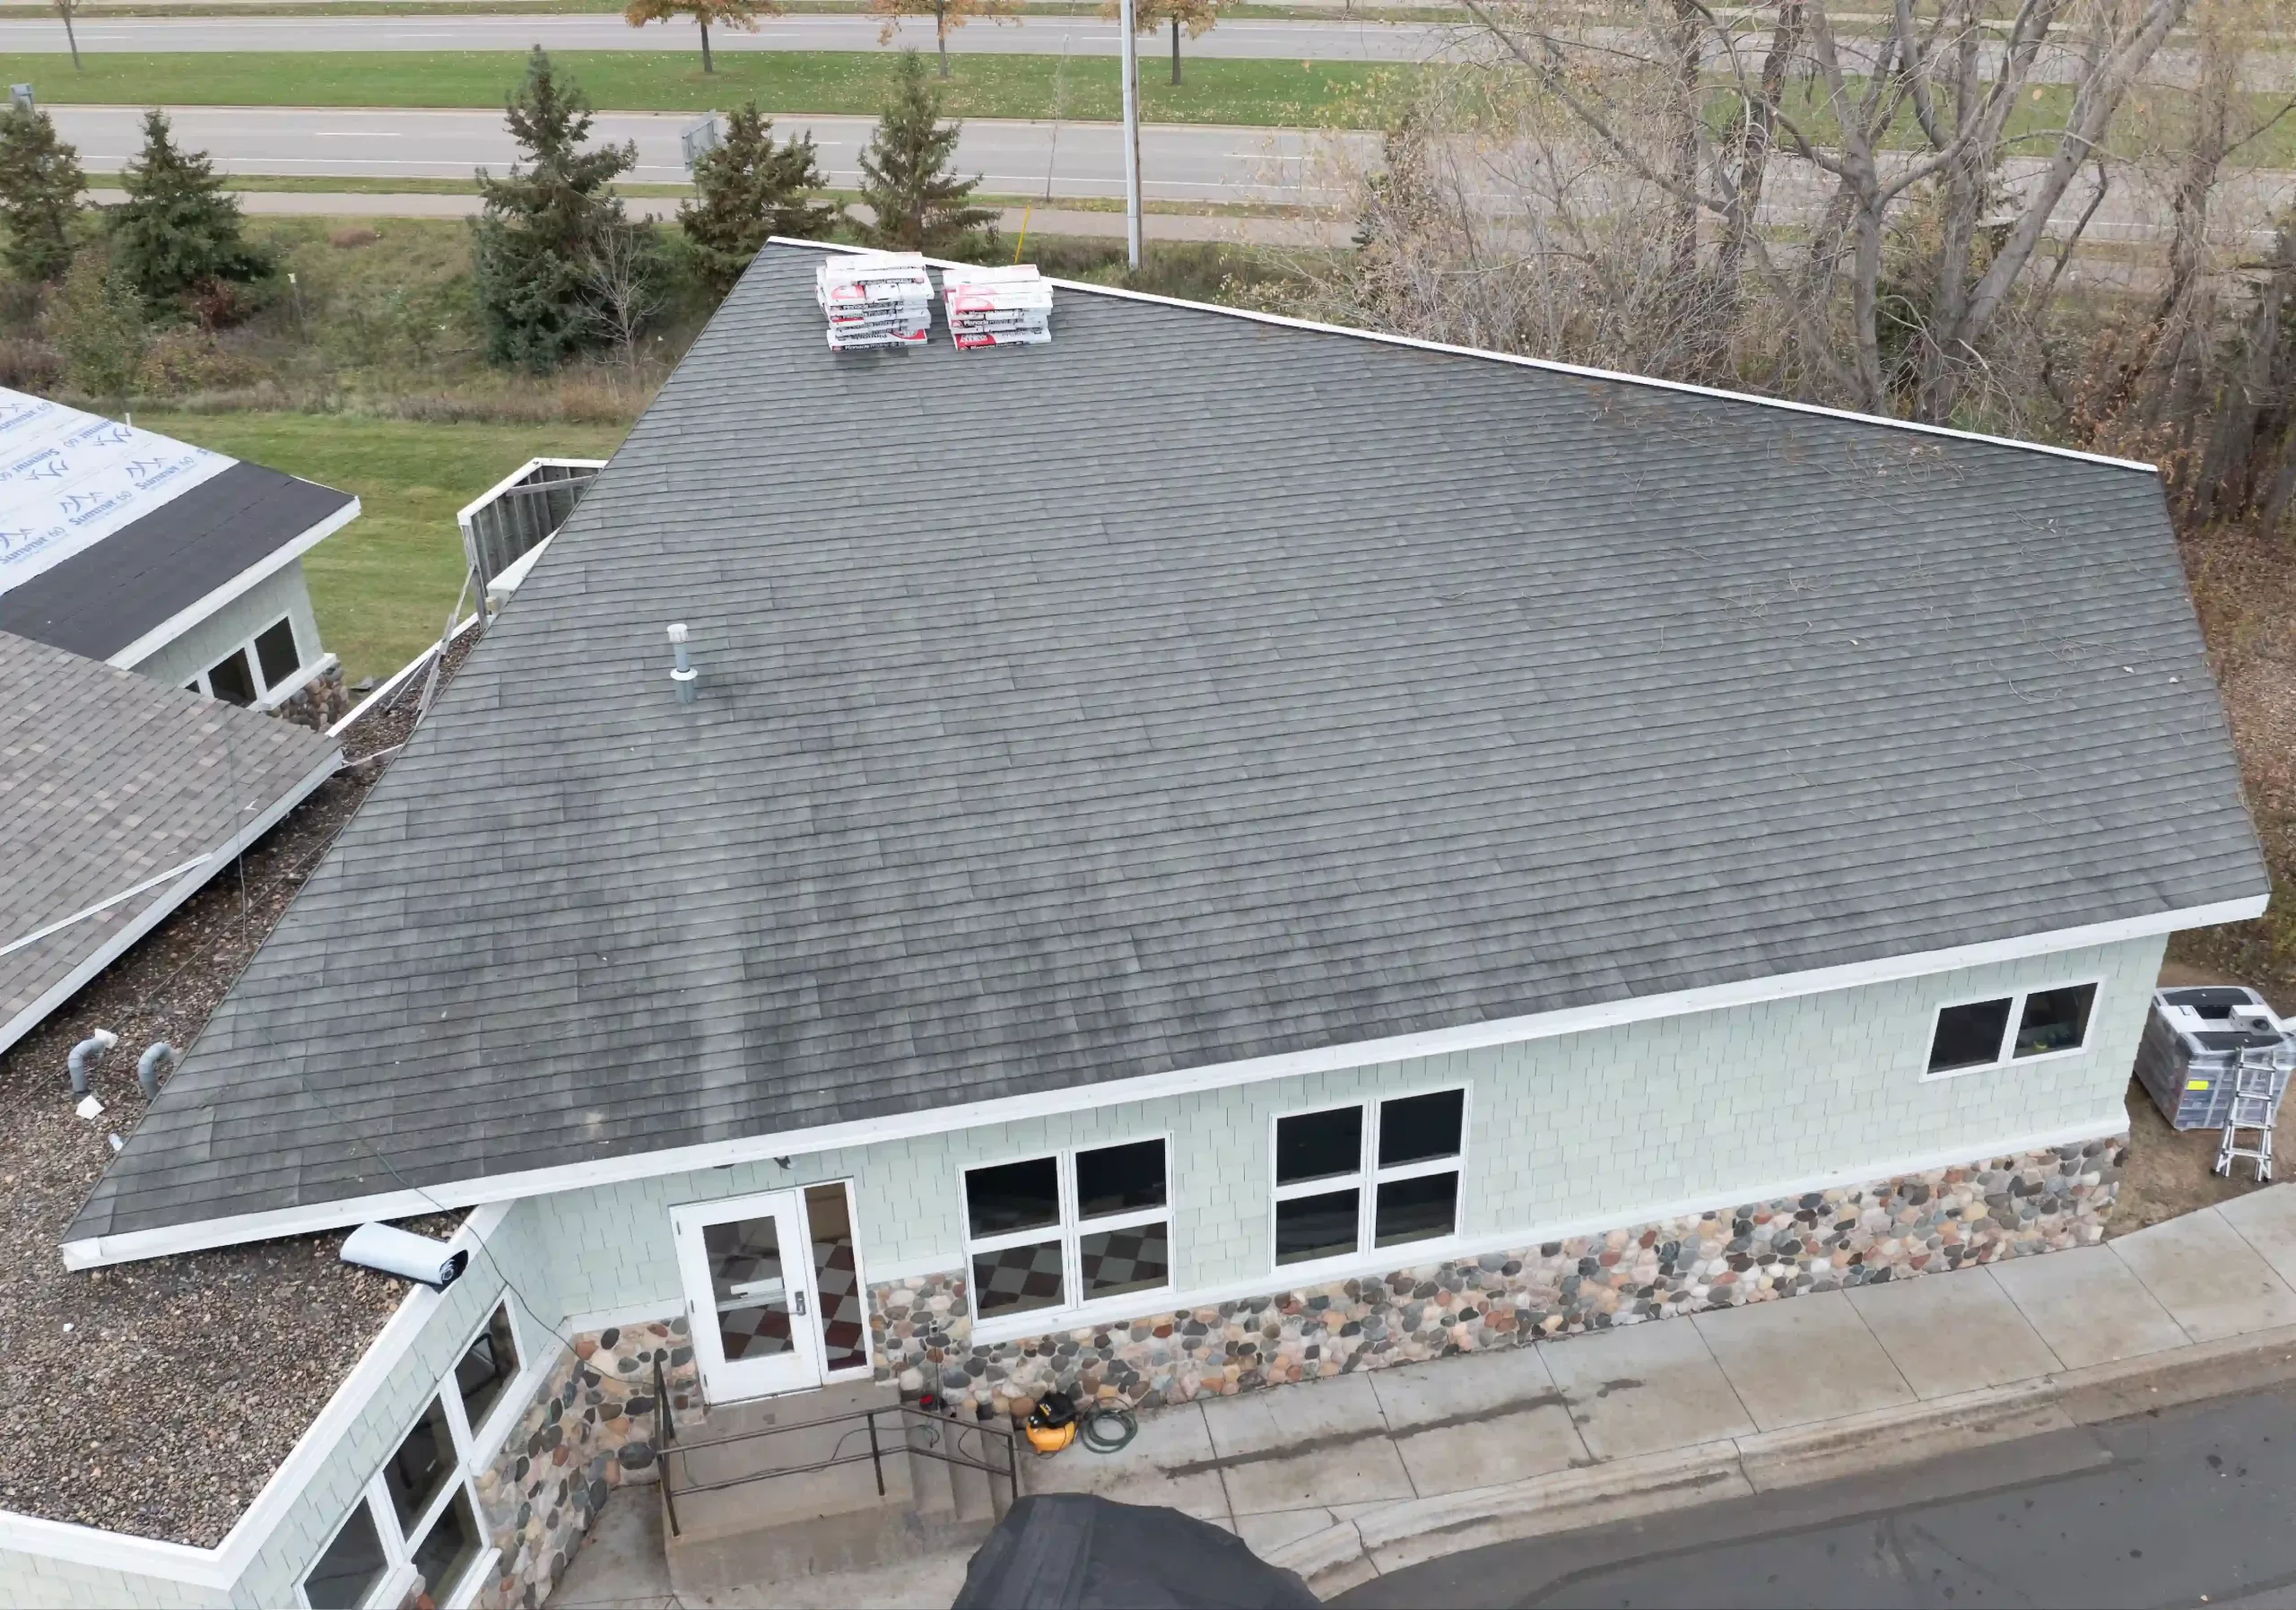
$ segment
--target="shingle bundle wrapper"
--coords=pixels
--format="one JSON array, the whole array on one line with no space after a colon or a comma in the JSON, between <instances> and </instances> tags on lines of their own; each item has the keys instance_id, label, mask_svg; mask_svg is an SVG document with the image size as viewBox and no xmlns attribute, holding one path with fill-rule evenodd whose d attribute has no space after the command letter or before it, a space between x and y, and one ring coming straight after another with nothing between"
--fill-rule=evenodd
<instances>
[{"instance_id":1,"label":"shingle bundle wrapper","mask_svg":"<svg viewBox=\"0 0 2296 1610\"><path fill-rule=\"evenodd\" d=\"M835 351L922 346L928 338L931 323L931 281L921 255L882 253L829 257L816 267L816 300L828 319L827 344Z\"/></svg>"},{"instance_id":2,"label":"shingle bundle wrapper","mask_svg":"<svg viewBox=\"0 0 2296 1610\"><path fill-rule=\"evenodd\" d=\"M952 266L943 271L943 292L952 338L960 350L998 345L1045 344L1050 340L1048 319L1052 306L1052 285L1042 279L1033 264L990 267Z\"/></svg>"}]
</instances>

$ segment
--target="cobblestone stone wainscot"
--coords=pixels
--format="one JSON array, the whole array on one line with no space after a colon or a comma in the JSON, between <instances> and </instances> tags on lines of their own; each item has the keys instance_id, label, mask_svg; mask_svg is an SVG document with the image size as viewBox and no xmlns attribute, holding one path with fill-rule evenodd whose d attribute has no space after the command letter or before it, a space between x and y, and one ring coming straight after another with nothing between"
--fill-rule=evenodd
<instances>
[{"instance_id":1,"label":"cobblestone stone wainscot","mask_svg":"<svg viewBox=\"0 0 2296 1610\"><path fill-rule=\"evenodd\" d=\"M274 715L322 732L350 710L353 702L345 686L339 664L328 666L274 708Z\"/></svg>"},{"instance_id":2,"label":"cobblestone stone wainscot","mask_svg":"<svg viewBox=\"0 0 2296 1610\"><path fill-rule=\"evenodd\" d=\"M878 1379L1002 1413L1022 1412L1048 1388L1144 1407L1522 1343L1645 1319L1882 1282L2098 1241L2118 1188L2126 1136L1619 1229L1600 1234L1191 1310L1155 1313L1133 1321L975 1347L962 1274L924 1275L872 1287L872 1322Z\"/></svg>"},{"instance_id":3,"label":"cobblestone stone wainscot","mask_svg":"<svg viewBox=\"0 0 2296 1610\"><path fill-rule=\"evenodd\" d=\"M654 1362L659 1360L680 1425L700 1418L700 1392L686 1320L683 1318L577 1335L477 1484L494 1545L500 1551L491 1603L504 1609L543 1604L600 1506L618 1485L658 1480Z\"/></svg>"}]
</instances>

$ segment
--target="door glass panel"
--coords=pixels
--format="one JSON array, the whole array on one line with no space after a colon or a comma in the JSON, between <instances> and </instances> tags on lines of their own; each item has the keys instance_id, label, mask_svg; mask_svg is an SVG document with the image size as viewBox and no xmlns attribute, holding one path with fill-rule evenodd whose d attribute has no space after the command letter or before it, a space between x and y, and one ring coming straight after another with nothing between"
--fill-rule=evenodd
<instances>
[{"instance_id":1,"label":"door glass panel","mask_svg":"<svg viewBox=\"0 0 2296 1610\"><path fill-rule=\"evenodd\" d=\"M1077 1153L1076 1180L1079 1216L1088 1218L1164 1205L1166 1198L1163 1141L1154 1140Z\"/></svg>"},{"instance_id":2,"label":"door glass panel","mask_svg":"<svg viewBox=\"0 0 2296 1610\"><path fill-rule=\"evenodd\" d=\"M770 1215L704 1225L703 1239L724 1358L729 1362L789 1353L795 1348L790 1313L790 1298L779 1246L778 1219Z\"/></svg>"},{"instance_id":3,"label":"door glass panel","mask_svg":"<svg viewBox=\"0 0 2296 1610\"><path fill-rule=\"evenodd\" d=\"M1168 1225L1159 1223L1087 1234L1079 1239L1084 1301L1164 1287L1170 1283Z\"/></svg>"},{"instance_id":4,"label":"door glass panel","mask_svg":"<svg viewBox=\"0 0 2296 1610\"><path fill-rule=\"evenodd\" d=\"M1352 1189L1282 1201L1276 1204L1276 1263L1287 1264L1353 1253L1357 1249L1360 1192Z\"/></svg>"},{"instance_id":5,"label":"door glass panel","mask_svg":"<svg viewBox=\"0 0 2296 1610\"><path fill-rule=\"evenodd\" d=\"M1062 1244L1057 1240L975 1253L972 1262L977 1314L983 1318L1063 1305Z\"/></svg>"},{"instance_id":6,"label":"door glass panel","mask_svg":"<svg viewBox=\"0 0 2296 1610\"><path fill-rule=\"evenodd\" d=\"M1056 1224L1059 1216L1057 1159L1046 1158L967 1171L965 1177L967 1203L971 1235L980 1238Z\"/></svg>"},{"instance_id":7,"label":"door glass panel","mask_svg":"<svg viewBox=\"0 0 2296 1610\"><path fill-rule=\"evenodd\" d=\"M1361 1108L1352 1107L1279 1118L1277 1125L1276 1166L1278 1185L1357 1172L1361 1167Z\"/></svg>"},{"instance_id":8,"label":"door glass panel","mask_svg":"<svg viewBox=\"0 0 2296 1610\"><path fill-rule=\"evenodd\" d=\"M866 1325L846 1190L842 1185L810 1187L805 1193L806 1216L813 1244L817 1301L823 1344L823 1368L831 1371L868 1365Z\"/></svg>"}]
</instances>

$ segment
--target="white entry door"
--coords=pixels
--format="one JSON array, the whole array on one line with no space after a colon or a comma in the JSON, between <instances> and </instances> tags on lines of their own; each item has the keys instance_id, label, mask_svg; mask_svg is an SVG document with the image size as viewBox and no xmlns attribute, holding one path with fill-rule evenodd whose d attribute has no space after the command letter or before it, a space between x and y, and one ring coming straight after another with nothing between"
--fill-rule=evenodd
<instances>
[{"instance_id":1,"label":"white entry door","mask_svg":"<svg viewBox=\"0 0 2296 1610\"><path fill-rule=\"evenodd\" d=\"M708 1400L721 1403L816 1388L822 1379L822 1331L801 1193L789 1191L672 1209L674 1230L687 1299L691 1330Z\"/></svg>"}]
</instances>

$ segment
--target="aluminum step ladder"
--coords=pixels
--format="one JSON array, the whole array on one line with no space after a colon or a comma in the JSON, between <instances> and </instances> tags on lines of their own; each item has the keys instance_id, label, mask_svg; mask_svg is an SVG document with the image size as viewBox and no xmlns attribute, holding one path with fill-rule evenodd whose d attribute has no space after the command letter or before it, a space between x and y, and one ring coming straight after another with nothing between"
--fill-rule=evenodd
<instances>
[{"instance_id":1,"label":"aluminum step ladder","mask_svg":"<svg viewBox=\"0 0 2296 1610\"><path fill-rule=\"evenodd\" d=\"M2269 1049L2242 1050L2239 1065L2234 1072L2236 1083L2213 1173L2230 1178L2234 1159L2248 1159L2255 1162L2259 1183L2273 1179L2273 1134L2285 1076L2274 1065L2274 1052ZM2244 1132L2255 1135L2253 1144L2242 1145L2239 1138Z\"/></svg>"}]
</instances>

